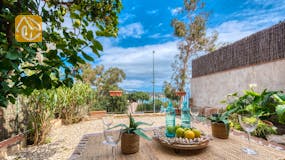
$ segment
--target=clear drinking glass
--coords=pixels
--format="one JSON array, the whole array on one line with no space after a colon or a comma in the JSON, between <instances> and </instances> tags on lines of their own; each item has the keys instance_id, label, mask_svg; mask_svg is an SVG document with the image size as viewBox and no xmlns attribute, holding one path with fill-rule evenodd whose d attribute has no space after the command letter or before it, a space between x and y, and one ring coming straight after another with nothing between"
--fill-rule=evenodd
<instances>
[{"instance_id":1,"label":"clear drinking glass","mask_svg":"<svg viewBox=\"0 0 285 160\"><path fill-rule=\"evenodd\" d=\"M102 117L102 119L103 125L107 127L108 128L112 125L114 117L112 116L114 115L109 115Z\"/></svg>"},{"instance_id":2,"label":"clear drinking glass","mask_svg":"<svg viewBox=\"0 0 285 160\"><path fill-rule=\"evenodd\" d=\"M119 140L120 142L122 132L120 128L118 131L118 128L112 129L111 129L108 127L104 126L104 130L103 133L105 141L104 140L103 144L110 145L112 148L112 152L113 160L117 159L116 158L116 151Z\"/></svg>"},{"instance_id":3,"label":"clear drinking glass","mask_svg":"<svg viewBox=\"0 0 285 160\"><path fill-rule=\"evenodd\" d=\"M242 128L247 132L248 138L248 142L249 142L248 146L250 145L250 133L254 131L257 127L259 119L258 118L258 117L253 115L249 113L245 113L245 114L238 115L239 122ZM248 147L244 147L243 146L242 151L243 151L248 154L253 155L257 154L258 153L254 150Z\"/></svg>"},{"instance_id":4,"label":"clear drinking glass","mask_svg":"<svg viewBox=\"0 0 285 160\"><path fill-rule=\"evenodd\" d=\"M198 122L198 118L199 112L200 111L198 107L193 106L193 107L190 108L190 113L193 119L194 120L192 121L197 123Z\"/></svg>"}]
</instances>

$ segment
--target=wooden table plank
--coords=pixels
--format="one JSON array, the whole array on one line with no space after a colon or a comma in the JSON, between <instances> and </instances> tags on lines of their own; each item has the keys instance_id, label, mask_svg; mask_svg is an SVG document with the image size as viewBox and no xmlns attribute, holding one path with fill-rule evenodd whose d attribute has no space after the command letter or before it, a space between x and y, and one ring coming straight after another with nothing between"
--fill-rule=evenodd
<instances>
[{"instance_id":1,"label":"wooden table plank","mask_svg":"<svg viewBox=\"0 0 285 160\"><path fill-rule=\"evenodd\" d=\"M148 141L141 138L140 141L140 150L138 153L129 155L123 155L120 150L120 143L117 150L117 155L116 159L121 160L174 160L206 160L232 160L271 160L275 159L278 160L285 159L285 151L277 150L268 146L264 146L254 142L251 143L250 147L258 151L258 155L248 155L241 151L242 146L247 146L248 144L247 139L239 135L235 135L231 133L229 139L221 139L215 138L211 141L206 149L194 151L180 151L180 153L175 153L174 150L164 147L159 144L155 141ZM76 149L70 159L87 160L112 160L111 146L108 146L101 143L104 139L102 132L101 133L93 134L87 135L83 138L83 142L79 145L80 147ZM147 134L151 136L153 131L148 131ZM205 126L201 126L202 129Z\"/></svg>"}]
</instances>

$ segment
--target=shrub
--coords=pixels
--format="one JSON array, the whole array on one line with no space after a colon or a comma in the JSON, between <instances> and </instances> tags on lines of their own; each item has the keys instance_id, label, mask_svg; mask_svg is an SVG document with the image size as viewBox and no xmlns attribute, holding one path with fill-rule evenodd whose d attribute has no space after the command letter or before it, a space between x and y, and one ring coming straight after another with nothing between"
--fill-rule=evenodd
<instances>
[{"instance_id":1,"label":"shrub","mask_svg":"<svg viewBox=\"0 0 285 160\"><path fill-rule=\"evenodd\" d=\"M153 111L153 103L151 100L150 102L142 104L139 104L137 108L137 111L141 111L141 112L145 111L148 112ZM161 107L163 104L163 102L161 100L157 99L155 99L155 104L156 112L159 112Z\"/></svg>"},{"instance_id":2,"label":"shrub","mask_svg":"<svg viewBox=\"0 0 285 160\"><path fill-rule=\"evenodd\" d=\"M77 123L87 114L89 106L92 105L93 93L94 92L91 87L87 84L80 83L76 83L72 88L62 87L56 89L58 96L57 110L57 114L59 114L59 117L63 119L63 123L66 124Z\"/></svg>"},{"instance_id":3,"label":"shrub","mask_svg":"<svg viewBox=\"0 0 285 160\"><path fill-rule=\"evenodd\" d=\"M56 93L55 90L34 90L34 92L28 97L23 98L22 100L23 110L26 122L27 128L29 131L27 135L27 144L43 144L49 131L50 131L51 125L50 121L54 118L54 114L55 108L58 98Z\"/></svg>"},{"instance_id":4,"label":"shrub","mask_svg":"<svg viewBox=\"0 0 285 160\"><path fill-rule=\"evenodd\" d=\"M259 120L258 125L256 129L251 134L258 137L266 138L266 136L271 134L275 134L277 133L276 128L277 127L271 126L265 123L261 120ZM239 123L238 118L238 114L235 113L230 116L230 123L231 127L233 127L235 129L243 131L243 130Z\"/></svg>"},{"instance_id":5,"label":"shrub","mask_svg":"<svg viewBox=\"0 0 285 160\"><path fill-rule=\"evenodd\" d=\"M107 96L106 99L107 103L106 101L106 110L108 107L108 112L119 113L125 113L127 109L128 102L127 101L127 95L123 95L118 97L113 97Z\"/></svg>"}]
</instances>

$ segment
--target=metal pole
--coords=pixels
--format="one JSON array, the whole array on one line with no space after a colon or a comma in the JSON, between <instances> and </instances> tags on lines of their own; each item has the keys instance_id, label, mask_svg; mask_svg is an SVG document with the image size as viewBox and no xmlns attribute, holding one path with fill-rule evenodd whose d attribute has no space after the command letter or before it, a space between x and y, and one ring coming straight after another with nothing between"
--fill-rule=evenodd
<instances>
[{"instance_id":1,"label":"metal pole","mask_svg":"<svg viewBox=\"0 0 285 160\"><path fill-rule=\"evenodd\" d=\"M154 66L154 57L155 51L153 51L153 111L155 114L155 99L154 101L155 96L154 87L155 83L155 79Z\"/></svg>"}]
</instances>

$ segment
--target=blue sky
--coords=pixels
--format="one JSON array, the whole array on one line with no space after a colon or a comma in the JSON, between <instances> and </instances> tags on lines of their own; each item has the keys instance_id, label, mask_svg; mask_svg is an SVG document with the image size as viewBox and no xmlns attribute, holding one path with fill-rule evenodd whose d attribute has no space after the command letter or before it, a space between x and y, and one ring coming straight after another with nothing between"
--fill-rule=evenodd
<instances>
[{"instance_id":1,"label":"blue sky","mask_svg":"<svg viewBox=\"0 0 285 160\"><path fill-rule=\"evenodd\" d=\"M124 8L119 16L119 34L118 38L106 38L100 39L104 47L104 51L99 59L93 65L102 64L107 67L118 67L124 70L127 76L126 80L119 85L126 90L131 90L152 91L152 51L155 51L155 88L156 92L161 92L163 81L170 81L172 73L171 64L174 60L174 56L179 53L177 46L178 39L173 36L173 30L170 25L172 19L177 16L177 12L183 5L183 0L122 0ZM233 42L265 28L267 28L281 21L285 20L285 0L205 0L206 6L206 10L212 13L209 18L207 34L215 30L219 33L218 43L225 42Z\"/></svg>"}]
</instances>

